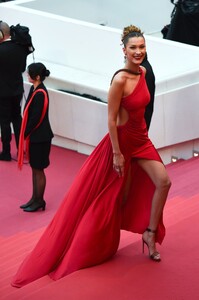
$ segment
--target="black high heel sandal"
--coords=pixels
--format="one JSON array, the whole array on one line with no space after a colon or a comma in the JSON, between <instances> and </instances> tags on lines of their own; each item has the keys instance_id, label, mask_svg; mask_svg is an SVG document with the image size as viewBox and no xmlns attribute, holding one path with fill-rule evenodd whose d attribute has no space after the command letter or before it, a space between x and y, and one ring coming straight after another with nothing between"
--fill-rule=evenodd
<instances>
[{"instance_id":1,"label":"black high heel sandal","mask_svg":"<svg viewBox=\"0 0 199 300\"><path fill-rule=\"evenodd\" d=\"M151 259L154 261L159 262L161 261L160 254L158 251L156 251L151 254L150 255L149 247L148 243L145 241L143 237L142 238L142 250L144 254L144 249L145 243L148 248L150 260ZM153 234L157 233L156 232L156 230L152 230L149 228L148 228L144 231L151 232Z\"/></svg>"},{"instance_id":2,"label":"black high heel sandal","mask_svg":"<svg viewBox=\"0 0 199 300\"><path fill-rule=\"evenodd\" d=\"M46 202L43 200L39 200L41 201L34 201L31 205L24 209L23 210L23 211L28 212L34 212L40 209L42 209L44 211L46 206Z\"/></svg>"}]
</instances>

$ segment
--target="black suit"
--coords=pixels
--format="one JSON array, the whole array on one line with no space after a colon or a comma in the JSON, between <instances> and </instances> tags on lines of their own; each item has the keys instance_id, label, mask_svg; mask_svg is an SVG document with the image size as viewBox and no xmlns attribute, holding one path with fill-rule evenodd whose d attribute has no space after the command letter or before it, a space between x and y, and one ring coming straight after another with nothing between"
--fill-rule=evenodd
<instances>
[{"instance_id":1,"label":"black suit","mask_svg":"<svg viewBox=\"0 0 199 300\"><path fill-rule=\"evenodd\" d=\"M29 159L30 165L32 169L37 169L42 170L48 166L50 162L49 157L51 145L51 141L53 137L53 133L50 124L48 115L49 113L49 103L48 105L44 117L42 121L38 127L37 126L41 118L44 105L44 93L39 91L34 95L28 108L28 117L24 135L25 139L29 136L30 140L29 149ZM48 94L44 84L42 83L36 88L35 92L39 89L43 90ZM30 90L25 108L29 102L31 98L33 91L33 85ZM49 101L49 96L48 99Z\"/></svg>"},{"instance_id":2,"label":"black suit","mask_svg":"<svg viewBox=\"0 0 199 300\"><path fill-rule=\"evenodd\" d=\"M23 81L22 74L25 70L26 66L27 51L24 47L15 43L10 40L0 42L0 115L1 137L3 149L3 153L10 154L11 128L11 124L12 122L16 141L17 148L18 146L19 136L21 124L21 101L23 94Z\"/></svg>"},{"instance_id":3,"label":"black suit","mask_svg":"<svg viewBox=\"0 0 199 300\"><path fill-rule=\"evenodd\" d=\"M168 29L168 31L165 37L166 39L175 41L192 45L197 46L199 46L199 15L198 0L195 0L195 1L190 2L191 8L196 11L192 13L184 12L183 9L183 5L186 9L186 3L189 4L189 1L177 1L175 5L175 7L172 13L172 16L170 25Z\"/></svg>"},{"instance_id":4,"label":"black suit","mask_svg":"<svg viewBox=\"0 0 199 300\"><path fill-rule=\"evenodd\" d=\"M155 89L155 76L152 67L147 58L147 54L145 57L145 58L142 63L142 66L145 67L146 71L146 81L150 95L150 101L146 108L145 114L145 118L148 130L149 130L150 125L152 117L154 107Z\"/></svg>"},{"instance_id":5,"label":"black suit","mask_svg":"<svg viewBox=\"0 0 199 300\"><path fill-rule=\"evenodd\" d=\"M28 109L28 118L26 127L25 132L25 139L29 134L30 136L30 142L33 143L39 143L48 142L52 140L53 135L50 124L48 114L49 116L49 105L47 108L44 118L38 128L35 129L36 125L38 124L41 118L43 108L44 104L44 94L41 92L37 92L34 97ZM28 104L33 92L33 86L32 86L29 93L25 107ZM47 93L48 96L48 93L43 83L41 83L35 90L42 89Z\"/></svg>"}]
</instances>

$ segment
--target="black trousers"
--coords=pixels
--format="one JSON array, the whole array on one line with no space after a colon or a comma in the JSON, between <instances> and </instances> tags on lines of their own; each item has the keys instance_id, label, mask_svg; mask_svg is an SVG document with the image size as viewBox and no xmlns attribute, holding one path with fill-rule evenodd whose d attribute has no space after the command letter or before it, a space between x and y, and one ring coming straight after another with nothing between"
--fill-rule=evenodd
<instances>
[{"instance_id":1,"label":"black trousers","mask_svg":"<svg viewBox=\"0 0 199 300\"><path fill-rule=\"evenodd\" d=\"M19 95L10 97L0 97L0 125L1 133L2 149L3 153L10 153L10 144L12 136L11 133L11 123L13 126L14 134L15 136L16 146L18 149L20 131L22 119L21 114L21 106L22 94Z\"/></svg>"}]
</instances>

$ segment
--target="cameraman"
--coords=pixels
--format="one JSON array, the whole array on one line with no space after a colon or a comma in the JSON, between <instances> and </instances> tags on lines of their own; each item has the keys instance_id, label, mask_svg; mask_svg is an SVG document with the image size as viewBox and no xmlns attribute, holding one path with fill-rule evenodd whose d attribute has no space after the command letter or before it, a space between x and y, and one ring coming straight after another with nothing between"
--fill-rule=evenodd
<instances>
[{"instance_id":1,"label":"cameraman","mask_svg":"<svg viewBox=\"0 0 199 300\"><path fill-rule=\"evenodd\" d=\"M27 49L23 46L16 43L11 40L10 32L10 28L8 24L0 20L0 125L1 133L2 151L0 154L0 160L5 161L11 161L11 151L10 144L12 136L11 133L11 124L12 122L16 144L17 149L18 147L19 137L22 117L21 116L21 102L24 90L23 86L23 82L22 73L26 70Z\"/></svg>"}]
</instances>

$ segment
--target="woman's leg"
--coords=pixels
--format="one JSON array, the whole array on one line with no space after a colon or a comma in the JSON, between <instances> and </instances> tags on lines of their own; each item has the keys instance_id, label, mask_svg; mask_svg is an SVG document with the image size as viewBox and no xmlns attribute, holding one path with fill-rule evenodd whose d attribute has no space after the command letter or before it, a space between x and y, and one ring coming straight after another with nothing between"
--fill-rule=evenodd
<instances>
[{"instance_id":1,"label":"woman's leg","mask_svg":"<svg viewBox=\"0 0 199 300\"><path fill-rule=\"evenodd\" d=\"M31 168L32 170L32 196L30 200L26 203L21 205L20 208L24 209L29 207L30 206L35 202L37 202L41 200L43 200L44 193L46 184L46 177L44 171L44 170L35 169Z\"/></svg>"},{"instance_id":2,"label":"woman's leg","mask_svg":"<svg viewBox=\"0 0 199 300\"><path fill-rule=\"evenodd\" d=\"M31 167L32 173L32 196L29 201L21 205L20 206L21 209L24 209L30 206L34 201L35 196L36 192L36 177L34 173L32 168Z\"/></svg>"},{"instance_id":3,"label":"woman's leg","mask_svg":"<svg viewBox=\"0 0 199 300\"><path fill-rule=\"evenodd\" d=\"M36 200L35 201L43 200L46 184L46 177L43 169L39 170L40 169L34 169L33 167L32 171L33 183L33 193L32 197Z\"/></svg>"},{"instance_id":4,"label":"woman's leg","mask_svg":"<svg viewBox=\"0 0 199 300\"><path fill-rule=\"evenodd\" d=\"M32 168L32 172L33 188L33 192L32 197L24 209L24 211L29 212L33 212L39 210L37 209L41 209L45 210L46 202L45 204L44 198L43 200L46 184L46 177L43 169L40 169L42 170Z\"/></svg>"},{"instance_id":5,"label":"woman's leg","mask_svg":"<svg viewBox=\"0 0 199 300\"><path fill-rule=\"evenodd\" d=\"M154 184L155 186L155 191L153 196L151 209L149 225L148 228L152 231L145 231L143 234L143 239L147 244L149 248L149 250L150 256L156 253L155 239L155 232L158 226L163 210L167 197L171 184L171 182L167 173L164 165L160 162L152 160L140 159L138 163L142 169L146 172Z\"/></svg>"}]
</instances>

